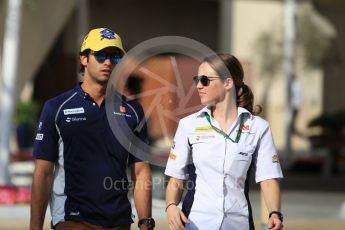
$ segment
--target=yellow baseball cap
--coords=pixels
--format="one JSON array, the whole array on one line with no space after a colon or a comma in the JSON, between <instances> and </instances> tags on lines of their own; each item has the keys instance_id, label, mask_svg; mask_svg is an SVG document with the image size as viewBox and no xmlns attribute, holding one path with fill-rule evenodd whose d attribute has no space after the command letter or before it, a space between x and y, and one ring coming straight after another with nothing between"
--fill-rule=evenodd
<instances>
[{"instance_id":1,"label":"yellow baseball cap","mask_svg":"<svg viewBox=\"0 0 345 230\"><path fill-rule=\"evenodd\" d=\"M122 45L122 41L119 35L112 31L112 30L105 28L95 28L97 29L92 29L85 37L81 46L81 48L80 52L82 52L88 49L90 49L94 51L98 51L103 49L107 47L115 47L121 50L123 56L125 52Z\"/></svg>"}]
</instances>

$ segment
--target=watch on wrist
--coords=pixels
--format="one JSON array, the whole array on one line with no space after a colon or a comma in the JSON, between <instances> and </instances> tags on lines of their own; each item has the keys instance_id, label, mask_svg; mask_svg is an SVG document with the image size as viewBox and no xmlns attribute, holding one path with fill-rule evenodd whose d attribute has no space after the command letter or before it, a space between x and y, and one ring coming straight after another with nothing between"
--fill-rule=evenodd
<instances>
[{"instance_id":1,"label":"watch on wrist","mask_svg":"<svg viewBox=\"0 0 345 230\"><path fill-rule=\"evenodd\" d=\"M153 230L155 226L155 221L154 219L150 217L151 218L148 218L140 219L138 223L138 224L139 229L142 224L147 225L150 230Z\"/></svg>"},{"instance_id":2,"label":"watch on wrist","mask_svg":"<svg viewBox=\"0 0 345 230\"><path fill-rule=\"evenodd\" d=\"M281 212L277 211L273 211L269 213L269 217L270 219L272 215L275 214L277 215L281 222L283 222L283 214Z\"/></svg>"}]
</instances>

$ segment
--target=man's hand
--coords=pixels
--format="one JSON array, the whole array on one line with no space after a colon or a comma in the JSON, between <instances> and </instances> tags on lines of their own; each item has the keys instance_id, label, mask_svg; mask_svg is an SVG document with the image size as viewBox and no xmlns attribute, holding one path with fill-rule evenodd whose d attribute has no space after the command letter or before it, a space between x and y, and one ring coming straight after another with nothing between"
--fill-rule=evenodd
<instances>
[{"instance_id":1,"label":"man's hand","mask_svg":"<svg viewBox=\"0 0 345 230\"><path fill-rule=\"evenodd\" d=\"M53 178L54 167L54 163L49 161L41 160L37 159L35 162L35 169L33 175L32 189L31 198L31 207L30 226L30 230L41 230L43 226L45 214L50 197L51 193L51 189Z\"/></svg>"}]
</instances>

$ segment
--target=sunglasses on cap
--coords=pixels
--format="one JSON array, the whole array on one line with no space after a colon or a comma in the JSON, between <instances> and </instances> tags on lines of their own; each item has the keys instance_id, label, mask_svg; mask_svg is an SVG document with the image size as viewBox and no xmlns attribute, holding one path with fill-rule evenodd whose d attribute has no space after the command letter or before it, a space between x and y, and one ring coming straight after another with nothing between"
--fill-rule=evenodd
<instances>
[{"instance_id":1,"label":"sunglasses on cap","mask_svg":"<svg viewBox=\"0 0 345 230\"><path fill-rule=\"evenodd\" d=\"M204 86L208 86L210 82L211 81L217 79L221 79L218 77L210 77L203 75L199 76L194 76L193 79L194 84L197 85L200 80L200 83Z\"/></svg>"},{"instance_id":2,"label":"sunglasses on cap","mask_svg":"<svg viewBox=\"0 0 345 230\"><path fill-rule=\"evenodd\" d=\"M112 54L109 54L103 51L90 51L90 55L91 53L99 63L103 63L105 60L109 58L112 63L115 64L119 64L122 58L122 56L121 55L116 53Z\"/></svg>"}]
</instances>

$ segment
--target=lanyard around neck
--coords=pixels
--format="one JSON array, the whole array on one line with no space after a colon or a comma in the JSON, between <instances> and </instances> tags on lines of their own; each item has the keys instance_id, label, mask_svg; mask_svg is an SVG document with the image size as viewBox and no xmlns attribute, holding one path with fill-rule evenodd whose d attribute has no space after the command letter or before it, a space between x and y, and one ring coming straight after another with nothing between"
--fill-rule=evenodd
<instances>
[{"instance_id":1,"label":"lanyard around neck","mask_svg":"<svg viewBox=\"0 0 345 230\"><path fill-rule=\"evenodd\" d=\"M244 122L244 116L243 112L240 116L240 123L236 138L234 141L230 136L220 129L212 125L211 122L210 115L206 112L205 111L205 116L207 120L213 129L217 132L222 135L226 138L230 140L234 143L238 143L240 139L242 131L242 129Z\"/></svg>"}]
</instances>

